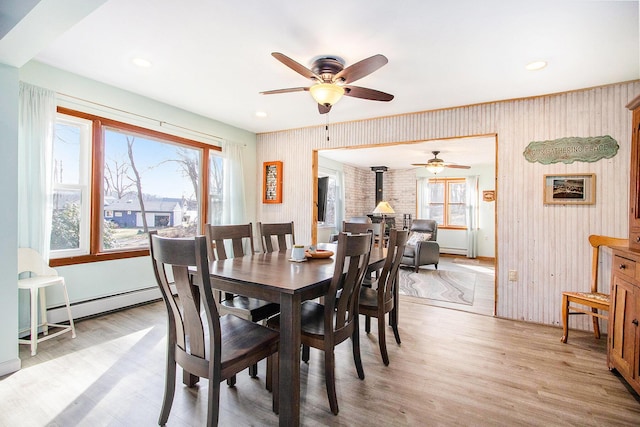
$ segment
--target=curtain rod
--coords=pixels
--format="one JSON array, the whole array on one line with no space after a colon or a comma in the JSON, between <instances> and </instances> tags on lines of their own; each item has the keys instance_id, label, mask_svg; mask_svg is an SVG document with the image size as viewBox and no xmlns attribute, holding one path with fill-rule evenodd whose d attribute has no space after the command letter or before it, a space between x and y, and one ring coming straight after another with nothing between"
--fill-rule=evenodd
<instances>
[{"instance_id":1,"label":"curtain rod","mask_svg":"<svg viewBox=\"0 0 640 427\"><path fill-rule=\"evenodd\" d=\"M160 120L147 116L117 108L71 95L59 92L57 92L58 95L102 107L106 109L123 113L141 118L155 122L157 122L160 127L165 126L170 126L179 129L191 132L205 136L215 139L219 142L224 141L224 138L204 132L177 125L164 121Z\"/></svg>"}]
</instances>

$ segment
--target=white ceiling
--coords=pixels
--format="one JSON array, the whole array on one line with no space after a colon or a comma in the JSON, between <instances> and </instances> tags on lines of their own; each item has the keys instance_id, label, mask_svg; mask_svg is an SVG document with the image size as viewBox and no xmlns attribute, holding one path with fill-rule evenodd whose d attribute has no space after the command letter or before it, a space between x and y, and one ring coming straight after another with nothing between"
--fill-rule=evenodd
<instances>
[{"instance_id":1,"label":"white ceiling","mask_svg":"<svg viewBox=\"0 0 640 427\"><path fill-rule=\"evenodd\" d=\"M11 63L6 57L22 58L31 50L36 60L112 85L254 132L262 132L325 124L308 92L260 96L259 91L309 85L305 79L270 56L276 50L307 66L317 55L330 54L342 57L348 65L378 53L386 55L390 63L354 84L394 94L396 99L388 103L343 97L333 108L328 120L338 122L557 92L637 79L640 75L639 62L638 1L545 0L537 1L491 0L405 0L397 3L386 0L351 0L333 4L285 0L179 0L98 0L28 1L40 4L23 21L31 24L0 32L0 62ZM0 20L14 17L19 0L10 0L0 6ZM528 62L542 59L550 64L540 72L529 72L524 67ZM150 69L137 69L130 60L138 55L153 62ZM46 6L48 10L42 20L27 19ZM255 111L266 111L267 118L256 118ZM0 21L0 29L12 28ZM53 32L42 28L57 26Z\"/></svg>"}]
</instances>

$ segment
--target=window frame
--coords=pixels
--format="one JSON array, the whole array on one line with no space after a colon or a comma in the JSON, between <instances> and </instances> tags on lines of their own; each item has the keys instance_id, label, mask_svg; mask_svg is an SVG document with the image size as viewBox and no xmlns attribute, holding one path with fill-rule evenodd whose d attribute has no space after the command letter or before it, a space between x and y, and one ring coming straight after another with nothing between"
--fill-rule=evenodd
<instances>
[{"instance_id":1,"label":"window frame","mask_svg":"<svg viewBox=\"0 0 640 427\"><path fill-rule=\"evenodd\" d=\"M146 256L150 255L148 248L105 251L101 249L102 225L104 218L102 193L104 186L104 128L106 127L187 147L202 150L202 159L200 163L199 214L199 226L202 231L208 217L209 201L209 164L208 160L213 151L223 151L220 147L177 136L95 115L58 106L57 113L92 121L92 132L90 144L89 187L89 245L87 254L54 258L49 261L52 267Z\"/></svg>"},{"instance_id":2,"label":"window frame","mask_svg":"<svg viewBox=\"0 0 640 427\"><path fill-rule=\"evenodd\" d=\"M449 224L449 217L450 205L462 205L466 208L467 204L466 201L462 203L449 203L450 184L466 184L466 179L463 177L437 177L435 178L429 178L427 182L428 185L435 184L444 183L445 190L444 193L444 203L437 203L429 202L429 205L443 205L443 223L438 225L439 230L440 229L466 230L468 228L466 225L462 226Z\"/></svg>"}]
</instances>

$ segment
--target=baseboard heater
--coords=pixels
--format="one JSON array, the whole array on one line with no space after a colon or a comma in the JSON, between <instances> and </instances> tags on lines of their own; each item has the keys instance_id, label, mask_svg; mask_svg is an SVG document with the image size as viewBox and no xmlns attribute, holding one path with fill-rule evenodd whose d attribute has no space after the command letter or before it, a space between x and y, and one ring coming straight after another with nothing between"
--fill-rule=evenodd
<instances>
[{"instance_id":1,"label":"baseboard heater","mask_svg":"<svg viewBox=\"0 0 640 427\"><path fill-rule=\"evenodd\" d=\"M75 320L91 317L123 309L129 307L161 299L161 295L157 286L150 287L121 293L83 301L72 303L71 306L72 315ZM61 323L68 322L68 318L65 305L63 305L47 309L47 316L49 321L55 323Z\"/></svg>"}]
</instances>

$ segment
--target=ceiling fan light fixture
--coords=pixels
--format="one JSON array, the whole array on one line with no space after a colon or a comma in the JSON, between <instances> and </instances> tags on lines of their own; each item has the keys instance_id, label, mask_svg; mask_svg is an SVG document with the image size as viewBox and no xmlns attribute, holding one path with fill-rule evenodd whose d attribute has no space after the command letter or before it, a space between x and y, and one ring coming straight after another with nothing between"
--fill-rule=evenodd
<instances>
[{"instance_id":1,"label":"ceiling fan light fixture","mask_svg":"<svg viewBox=\"0 0 640 427\"><path fill-rule=\"evenodd\" d=\"M338 102L345 93L345 89L341 86L329 83L319 83L310 87L309 90L312 96L317 103L321 105L327 106L331 106Z\"/></svg>"},{"instance_id":2,"label":"ceiling fan light fixture","mask_svg":"<svg viewBox=\"0 0 640 427\"><path fill-rule=\"evenodd\" d=\"M440 173L444 170L445 166L440 162L430 162L426 165L426 169L430 172L434 174L434 175Z\"/></svg>"}]
</instances>

